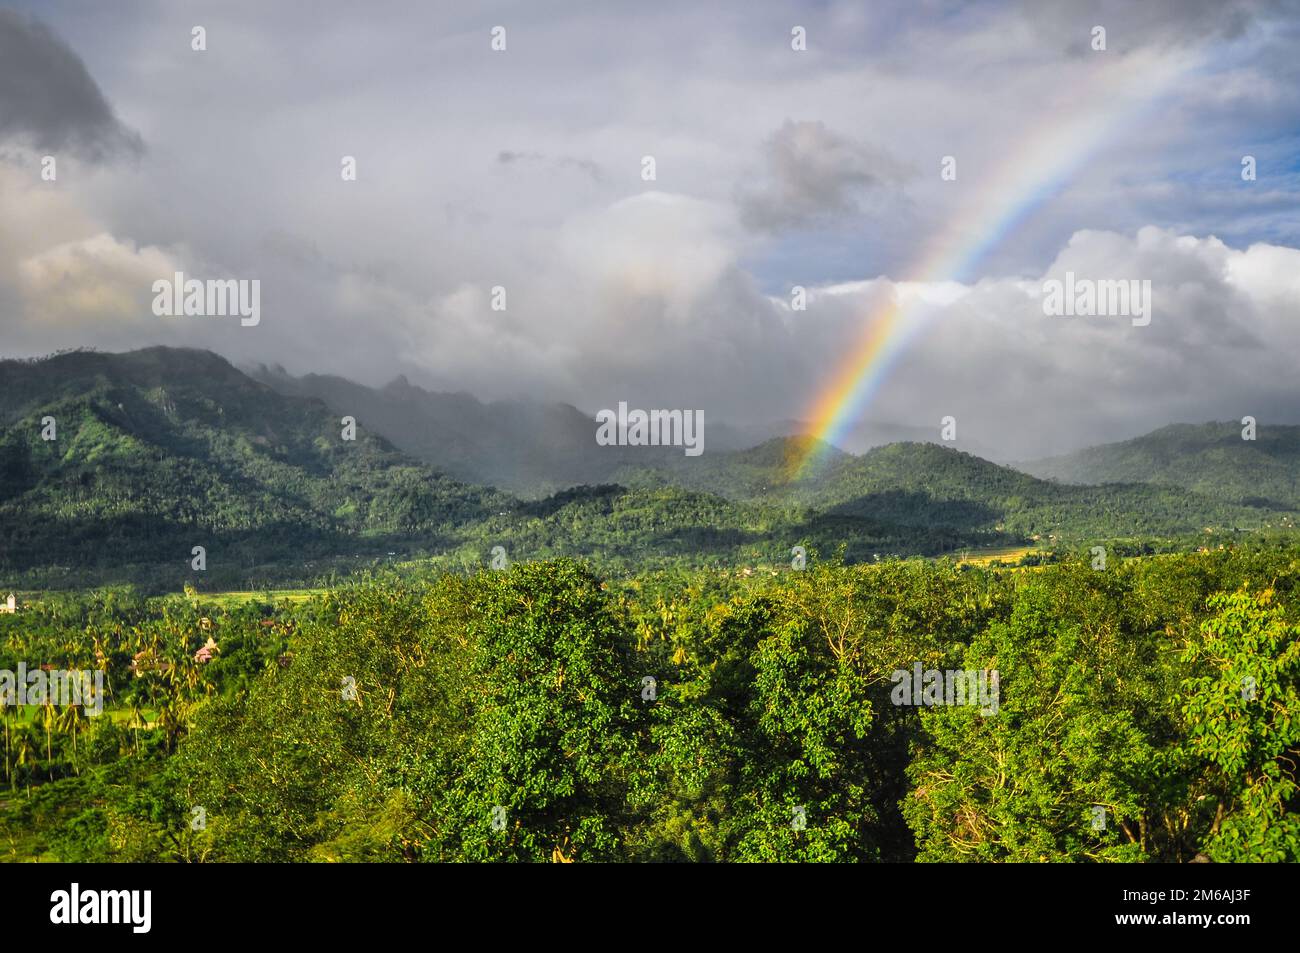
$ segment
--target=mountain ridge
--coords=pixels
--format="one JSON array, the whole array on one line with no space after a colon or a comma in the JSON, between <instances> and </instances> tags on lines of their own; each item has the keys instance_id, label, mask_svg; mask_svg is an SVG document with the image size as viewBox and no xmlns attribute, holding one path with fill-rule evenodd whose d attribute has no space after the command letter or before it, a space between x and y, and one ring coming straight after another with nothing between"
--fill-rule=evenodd
<instances>
[{"instance_id":1,"label":"mountain ridge","mask_svg":"<svg viewBox=\"0 0 1300 953\"><path fill-rule=\"evenodd\" d=\"M1019 469L1041 478L1079 485L1103 485L1109 483L1148 483L1177 486L1218 499L1230 500L1279 509L1300 509L1300 425L1261 425L1256 427L1254 440L1242 439L1243 425L1233 422L1209 422L1200 424L1172 424L1128 440L1094 446L1070 453L1021 463Z\"/></svg>"},{"instance_id":2,"label":"mountain ridge","mask_svg":"<svg viewBox=\"0 0 1300 953\"><path fill-rule=\"evenodd\" d=\"M574 441L609 458L601 466L610 479L584 482L532 500L461 479L407 453L359 421L354 442L342 438L342 414L321 397L283 393L206 351L149 347L117 355L77 350L34 361L0 361L0 570L12 573L59 565L104 571L124 562L172 565L183 576L193 545L205 545L216 563L302 565L335 558L442 558L474 563L499 544L515 559L574 554L618 565L781 562L795 544L857 560L880 554L936 555L970 547L1196 534L1290 527L1293 509L1252 505L1157 482L1080 486L1051 482L941 444L900 441L855 456L805 436L774 438L741 450L711 450L689 459L676 448L595 447L590 421L550 452L562 459ZM478 422L474 416L428 430L428 440L443 449ZM329 385L355 398L383 401L371 390L338 377ZM42 440L42 419L56 418L57 440ZM476 414L491 406L461 395ZM812 451L816 464L798 466Z\"/></svg>"}]
</instances>

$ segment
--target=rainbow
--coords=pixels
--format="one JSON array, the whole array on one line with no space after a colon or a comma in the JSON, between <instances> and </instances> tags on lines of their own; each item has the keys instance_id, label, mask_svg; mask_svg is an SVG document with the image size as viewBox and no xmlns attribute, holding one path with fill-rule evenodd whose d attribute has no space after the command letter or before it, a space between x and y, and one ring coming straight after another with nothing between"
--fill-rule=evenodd
<instances>
[{"instance_id":1,"label":"rainbow","mask_svg":"<svg viewBox=\"0 0 1300 953\"><path fill-rule=\"evenodd\" d=\"M1056 194L1094 154L1161 101L1177 80L1187 75L1197 58L1188 53L1143 58L1142 54L1098 64L1083 87L1073 87L1071 97L1086 108L1070 107L1059 121L1040 122L1027 140L1009 153L996 179L979 187L972 199L956 213L907 272L909 282L968 282L989 253L1045 202ZM902 354L942 309L906 283L892 283L887 301L875 309L863 326L862 334L803 416L810 424L806 432L813 437L795 466L795 478L805 475L827 446L840 441L887 379Z\"/></svg>"}]
</instances>

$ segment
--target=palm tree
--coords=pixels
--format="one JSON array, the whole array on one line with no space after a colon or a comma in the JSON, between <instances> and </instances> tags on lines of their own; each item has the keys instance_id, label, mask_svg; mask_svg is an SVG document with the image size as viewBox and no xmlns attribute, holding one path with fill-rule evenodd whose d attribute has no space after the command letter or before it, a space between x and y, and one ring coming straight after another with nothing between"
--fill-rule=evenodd
<instances>
[{"instance_id":1,"label":"palm tree","mask_svg":"<svg viewBox=\"0 0 1300 953\"><path fill-rule=\"evenodd\" d=\"M6 777L10 784L12 791L13 787L13 765L11 751L11 743L9 719L9 705L4 703L0 703L0 721L3 721L5 740L5 759Z\"/></svg>"},{"instance_id":2,"label":"palm tree","mask_svg":"<svg viewBox=\"0 0 1300 953\"><path fill-rule=\"evenodd\" d=\"M47 697L42 707L42 723L45 730L47 742L47 771L52 765L52 730L57 718L57 714L51 700Z\"/></svg>"},{"instance_id":3,"label":"palm tree","mask_svg":"<svg viewBox=\"0 0 1300 953\"><path fill-rule=\"evenodd\" d=\"M58 729L70 734L72 739L74 771L79 774L79 767L77 763L77 736L82 728L81 709L75 705L68 705L63 708L58 720Z\"/></svg>"},{"instance_id":4,"label":"palm tree","mask_svg":"<svg viewBox=\"0 0 1300 953\"><path fill-rule=\"evenodd\" d=\"M19 769L35 762L37 751L32 741L29 729L25 727L17 733L16 748L16 765ZM27 780L28 795L30 796L31 787L30 769Z\"/></svg>"},{"instance_id":5,"label":"palm tree","mask_svg":"<svg viewBox=\"0 0 1300 953\"><path fill-rule=\"evenodd\" d=\"M139 750L138 739L138 735L140 727L147 727L147 723L143 715L138 696L133 695L130 704L130 715L128 723L128 727L133 728L134 743L135 753L138 754Z\"/></svg>"}]
</instances>

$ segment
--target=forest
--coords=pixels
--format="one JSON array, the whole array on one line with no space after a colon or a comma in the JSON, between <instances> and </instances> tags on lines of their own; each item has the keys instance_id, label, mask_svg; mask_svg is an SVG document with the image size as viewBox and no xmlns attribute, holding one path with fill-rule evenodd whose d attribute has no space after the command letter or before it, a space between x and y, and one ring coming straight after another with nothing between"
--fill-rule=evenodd
<instances>
[{"instance_id":1,"label":"forest","mask_svg":"<svg viewBox=\"0 0 1300 953\"><path fill-rule=\"evenodd\" d=\"M979 567L950 560L894 559L850 565L811 552L804 566L754 573L679 568L613 577L572 559L513 563L499 570L364 573L314 593L146 596L128 587L40 595L0 618L0 668L39 664L104 671L110 700L99 717L52 705L3 709L4 773L0 790L0 851L7 860L120 861L648 861L693 862L798 861L1294 861L1300 858L1296 770L1300 741L1300 547L1263 542L1214 550L1098 560L1085 552L1032 568ZM898 705L892 695L897 671L996 672L997 710L959 704Z\"/></svg>"}]
</instances>

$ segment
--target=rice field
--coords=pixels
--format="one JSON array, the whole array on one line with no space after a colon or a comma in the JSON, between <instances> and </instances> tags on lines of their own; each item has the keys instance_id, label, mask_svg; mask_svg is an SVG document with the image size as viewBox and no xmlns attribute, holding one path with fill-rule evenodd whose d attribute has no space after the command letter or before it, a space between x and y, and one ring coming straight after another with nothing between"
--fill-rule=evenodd
<instances>
[{"instance_id":1,"label":"rice field","mask_svg":"<svg viewBox=\"0 0 1300 953\"><path fill-rule=\"evenodd\" d=\"M979 566L986 566L995 561L1013 564L1025 556L1036 551L1038 547L1030 546L1007 546L984 549L964 550L954 555L959 565L968 564Z\"/></svg>"}]
</instances>

